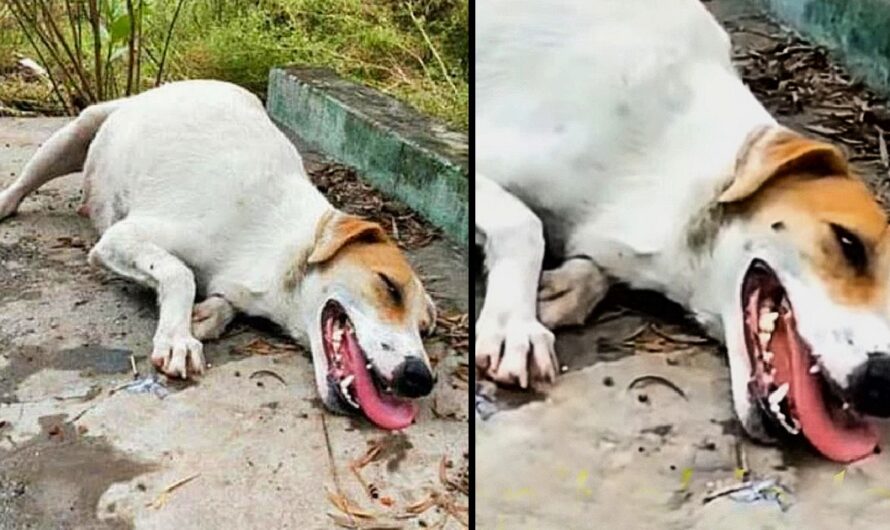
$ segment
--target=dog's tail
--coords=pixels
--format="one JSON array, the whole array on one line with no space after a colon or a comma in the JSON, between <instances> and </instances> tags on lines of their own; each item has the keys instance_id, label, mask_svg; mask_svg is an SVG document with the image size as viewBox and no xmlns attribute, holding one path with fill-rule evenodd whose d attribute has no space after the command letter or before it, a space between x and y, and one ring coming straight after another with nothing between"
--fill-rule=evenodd
<instances>
[{"instance_id":1,"label":"dog's tail","mask_svg":"<svg viewBox=\"0 0 890 530\"><path fill-rule=\"evenodd\" d=\"M52 135L37 151L24 168L18 179L4 191L0 192L0 220L14 213L24 197L52 179L74 172L82 170L90 144L101 126L111 113L119 107L123 100L114 100L91 106L82 111L77 118Z\"/></svg>"}]
</instances>

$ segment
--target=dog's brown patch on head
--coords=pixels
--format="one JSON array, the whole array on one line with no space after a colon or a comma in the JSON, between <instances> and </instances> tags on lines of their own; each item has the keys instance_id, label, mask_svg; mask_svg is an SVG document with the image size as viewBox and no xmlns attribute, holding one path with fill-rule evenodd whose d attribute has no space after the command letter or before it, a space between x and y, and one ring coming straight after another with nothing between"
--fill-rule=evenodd
<instances>
[{"instance_id":1,"label":"dog's brown patch on head","mask_svg":"<svg viewBox=\"0 0 890 530\"><path fill-rule=\"evenodd\" d=\"M378 309L378 314L382 320L395 323L402 322L410 315L419 315L416 319L422 326L429 312L425 293L420 282L403 253L378 224L354 216L341 215L321 220L315 247L306 263L321 267L324 274L340 274L341 280L351 284L355 293L359 293L372 305Z\"/></svg>"},{"instance_id":2,"label":"dog's brown patch on head","mask_svg":"<svg viewBox=\"0 0 890 530\"><path fill-rule=\"evenodd\" d=\"M797 248L805 262L827 287L830 296L840 304L877 307L885 302L887 278L890 274L890 246L888 242L887 219L870 190L851 170L842 152L836 146L802 137L782 128L765 134L759 133L739 160L734 180L718 200L733 211L748 215L757 223L789 239Z\"/></svg>"},{"instance_id":3,"label":"dog's brown patch on head","mask_svg":"<svg viewBox=\"0 0 890 530\"><path fill-rule=\"evenodd\" d=\"M381 318L388 322L402 322L411 311L415 310L419 293L415 275L400 249L390 241L369 244L353 245L343 251L339 259L351 265L354 270L362 271L361 288L363 295L377 307Z\"/></svg>"}]
</instances>

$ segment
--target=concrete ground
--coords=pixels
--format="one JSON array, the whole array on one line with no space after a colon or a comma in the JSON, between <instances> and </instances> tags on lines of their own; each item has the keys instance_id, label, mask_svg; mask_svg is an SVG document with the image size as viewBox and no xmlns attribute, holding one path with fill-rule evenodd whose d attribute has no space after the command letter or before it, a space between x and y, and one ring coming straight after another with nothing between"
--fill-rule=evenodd
<instances>
[{"instance_id":1,"label":"concrete ground","mask_svg":"<svg viewBox=\"0 0 890 530\"><path fill-rule=\"evenodd\" d=\"M166 382L167 397L121 388L132 381L131 355L141 378L154 373L147 359L156 320L153 294L87 265L86 253L97 237L88 221L74 214L80 197L80 176L70 176L52 182L24 202L18 215L0 224L0 528L331 528L338 524L357 527L427 527L460 528L467 499L454 484L467 481L468 417L467 411L466 354L458 354L443 337L430 339L428 350L438 361L439 384L433 396L424 400L417 423L402 433L386 435L363 420L332 415L323 410L317 397L309 357L265 322L238 320L223 339L205 344L205 354L212 366L198 383ZM440 240L411 253L411 258L439 297L440 310L448 314L467 312L465 255ZM0 188L9 184L39 144L64 123L64 118L1 119L0 124ZM348 465L376 447L373 460L359 472L372 491L366 491ZM326 162L312 155L306 166L321 168ZM352 505L352 519L344 513L344 501Z\"/></svg>"},{"instance_id":2,"label":"concrete ground","mask_svg":"<svg viewBox=\"0 0 890 530\"><path fill-rule=\"evenodd\" d=\"M716 528L885 528L890 517L890 456L885 452L848 466L830 463L803 446L767 447L755 444L742 434L731 407L728 365L719 345L701 338L681 310L654 294L614 292L586 326L557 332L557 350L566 372L547 395L531 396L483 385L477 401L476 428L476 525L482 529L595 528L711 529ZM745 0L714 0L706 3L722 22L744 23L751 33L732 35L738 51L755 47L763 34L777 30ZM779 119L797 128L815 122L815 115L806 110ZM756 488L735 489L740 484L741 470L747 470ZM884 446L890 443L890 424L879 426ZM476 308L480 308L485 285L476 282ZM865 174L877 186L883 173Z\"/></svg>"}]
</instances>

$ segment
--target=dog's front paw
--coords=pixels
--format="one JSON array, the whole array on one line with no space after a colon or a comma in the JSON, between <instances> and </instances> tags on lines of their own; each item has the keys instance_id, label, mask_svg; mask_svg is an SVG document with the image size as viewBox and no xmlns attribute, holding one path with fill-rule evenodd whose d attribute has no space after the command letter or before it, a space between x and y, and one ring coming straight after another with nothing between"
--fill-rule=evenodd
<instances>
[{"instance_id":1,"label":"dog's front paw","mask_svg":"<svg viewBox=\"0 0 890 530\"><path fill-rule=\"evenodd\" d=\"M517 384L524 389L530 384L555 382L558 363L554 348L554 334L535 319L506 319L503 324L481 318L477 324L477 338L475 344L475 355L476 365L492 379L503 384Z\"/></svg>"},{"instance_id":2,"label":"dog's front paw","mask_svg":"<svg viewBox=\"0 0 890 530\"><path fill-rule=\"evenodd\" d=\"M202 343L188 333L175 335L161 335L155 337L151 359L156 368L169 376L186 379L190 376L203 373L205 364Z\"/></svg>"}]
</instances>

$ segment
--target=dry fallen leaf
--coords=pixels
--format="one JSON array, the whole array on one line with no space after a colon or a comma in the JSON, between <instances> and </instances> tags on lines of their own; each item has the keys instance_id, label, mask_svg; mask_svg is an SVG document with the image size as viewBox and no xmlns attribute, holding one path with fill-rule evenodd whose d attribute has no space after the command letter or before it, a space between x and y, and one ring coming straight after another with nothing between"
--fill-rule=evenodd
<instances>
[{"instance_id":1,"label":"dry fallen leaf","mask_svg":"<svg viewBox=\"0 0 890 530\"><path fill-rule=\"evenodd\" d=\"M243 346L236 347L237 352L244 355L272 355L298 351L299 347L293 344L279 343L273 343L261 338L255 338Z\"/></svg>"},{"instance_id":2,"label":"dry fallen leaf","mask_svg":"<svg viewBox=\"0 0 890 530\"><path fill-rule=\"evenodd\" d=\"M332 492L328 490L327 495L330 502L343 513L357 517L367 519L374 519L378 516L373 512L360 508L354 504L343 494Z\"/></svg>"},{"instance_id":3,"label":"dry fallen leaf","mask_svg":"<svg viewBox=\"0 0 890 530\"><path fill-rule=\"evenodd\" d=\"M398 523L394 522L377 521L371 522L362 522L356 521L335 513L329 512L326 514L339 526L344 528L368 530L391 530L404 528L404 526Z\"/></svg>"},{"instance_id":4,"label":"dry fallen leaf","mask_svg":"<svg viewBox=\"0 0 890 530\"><path fill-rule=\"evenodd\" d=\"M169 494L178 488L198 477L201 473L196 473L196 474L189 476L173 483L164 488L153 502L146 503L145 506L155 509L159 509L165 505L168 499Z\"/></svg>"}]
</instances>

